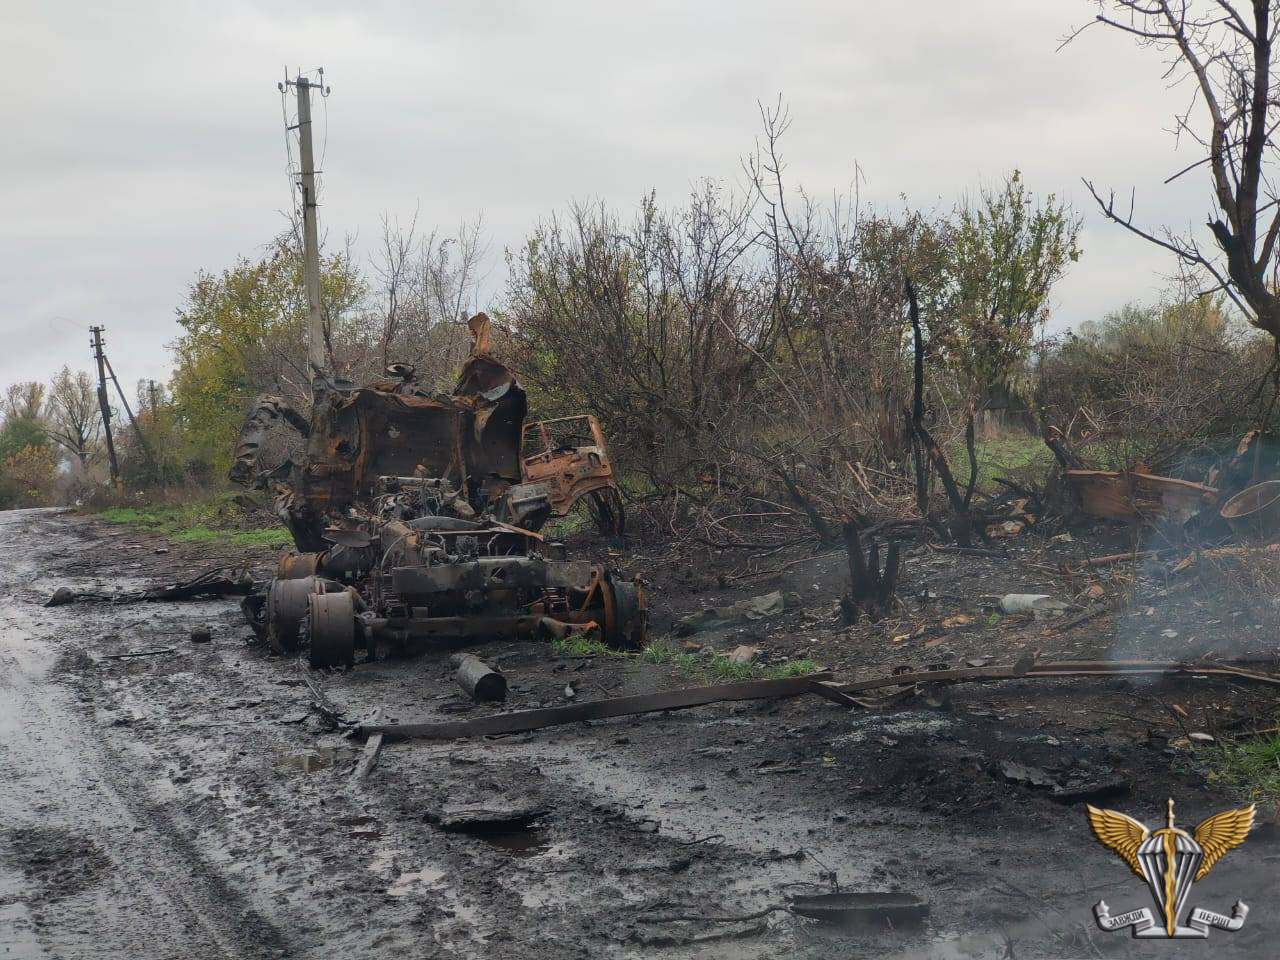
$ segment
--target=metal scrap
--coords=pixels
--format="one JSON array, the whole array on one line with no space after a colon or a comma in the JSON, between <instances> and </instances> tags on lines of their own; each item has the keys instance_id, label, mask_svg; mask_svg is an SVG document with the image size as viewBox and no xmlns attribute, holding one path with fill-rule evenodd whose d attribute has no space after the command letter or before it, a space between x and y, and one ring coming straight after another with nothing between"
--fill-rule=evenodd
<instances>
[{"instance_id":1,"label":"metal scrap","mask_svg":"<svg viewBox=\"0 0 1280 960\"><path fill-rule=\"evenodd\" d=\"M367 738L361 759L353 770L352 779L357 782L367 779L377 762L383 745L383 735L376 734ZM372 722L380 721L383 713L379 708L374 714Z\"/></svg>"},{"instance_id":2,"label":"metal scrap","mask_svg":"<svg viewBox=\"0 0 1280 960\"><path fill-rule=\"evenodd\" d=\"M1111 471L1067 469L1064 476L1078 496L1082 511L1092 516L1129 522L1154 523L1167 519L1182 523L1218 501L1218 489L1204 484L1151 474L1142 463L1138 463L1124 471Z\"/></svg>"},{"instance_id":3,"label":"metal scrap","mask_svg":"<svg viewBox=\"0 0 1280 960\"><path fill-rule=\"evenodd\" d=\"M493 701L505 699L507 692L507 680L501 672L495 670L488 664L471 654L458 654L451 658L456 668L455 678L458 684L468 696L477 701Z\"/></svg>"},{"instance_id":4,"label":"metal scrap","mask_svg":"<svg viewBox=\"0 0 1280 960\"><path fill-rule=\"evenodd\" d=\"M141 591L128 591L110 594L93 591L75 591L67 587L58 587L43 606L50 607L79 602L102 602L114 604L179 601L228 596L246 596L254 590L254 581L247 571L237 568L218 567L209 570L190 580L163 587L156 587Z\"/></svg>"},{"instance_id":5,"label":"metal scrap","mask_svg":"<svg viewBox=\"0 0 1280 960\"><path fill-rule=\"evenodd\" d=\"M1055 661L1010 665L900 673L893 676L834 684L832 688L845 694L897 686L910 686L921 683L979 682L1018 679L1130 675L1189 675L1221 676L1265 684L1280 686L1280 676L1251 670L1220 661L1193 663L1174 661L1119 660L1115 661Z\"/></svg>"},{"instance_id":6,"label":"metal scrap","mask_svg":"<svg viewBox=\"0 0 1280 960\"><path fill-rule=\"evenodd\" d=\"M737 683L688 688L567 705L506 713L472 720L398 724L362 724L355 727L355 736L370 736L381 733L391 740L416 739L446 740L517 733L571 723L702 706L718 702L789 697L814 692L815 684L832 676L828 673L802 677L745 681Z\"/></svg>"},{"instance_id":7,"label":"metal scrap","mask_svg":"<svg viewBox=\"0 0 1280 960\"><path fill-rule=\"evenodd\" d=\"M1124 660L1120 661L1086 661L1018 662L1010 665L908 672L856 681L834 683L829 672L804 677L760 680L682 689L499 714L470 720L396 724L358 724L353 731L356 736L384 735L390 740L420 739L447 740L521 733L558 725L701 706L719 702L788 697L813 693L848 707L871 705L848 694L893 687L904 688L926 685L1009 680L1077 678L1091 676L1158 675L1218 676L1280 687L1280 675L1264 673L1220 661L1198 662Z\"/></svg>"},{"instance_id":8,"label":"metal scrap","mask_svg":"<svg viewBox=\"0 0 1280 960\"><path fill-rule=\"evenodd\" d=\"M474 343L452 394L437 393L418 383L412 366L392 363L384 377L360 387L332 380L319 392L306 435L306 454L284 474L258 469L262 429L288 417L274 400L249 415L232 478L252 482L270 476L276 481L276 510L299 550L281 559L276 576L247 598L242 609L255 632L277 653L293 653L306 645L312 667L351 667L362 649L369 659L412 645L495 637L530 638L574 626L598 625L602 640L619 648L642 646L646 621L642 586L603 566L565 559L563 547L537 533L551 516L566 513L578 498L617 494L602 435L593 419L580 417L585 438L554 431L546 424L530 425L543 440L528 458L523 455L527 396L512 372L490 354L489 319L480 313L470 320ZM619 499L610 528L622 527Z\"/></svg>"}]
</instances>

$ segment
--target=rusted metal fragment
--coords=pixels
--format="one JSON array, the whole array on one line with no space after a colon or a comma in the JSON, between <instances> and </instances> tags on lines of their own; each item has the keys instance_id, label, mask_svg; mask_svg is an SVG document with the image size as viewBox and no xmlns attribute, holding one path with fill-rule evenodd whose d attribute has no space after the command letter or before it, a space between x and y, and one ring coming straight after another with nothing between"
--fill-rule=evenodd
<instances>
[{"instance_id":1,"label":"rusted metal fragment","mask_svg":"<svg viewBox=\"0 0 1280 960\"><path fill-rule=\"evenodd\" d=\"M355 727L356 735L371 736L382 732L389 740L414 739L453 739L514 733L584 721L687 708L722 702L797 696L814 692L815 684L832 676L828 673L803 677L746 681L736 683L680 689L636 696L622 697L563 706L505 713L473 720L410 724L366 724Z\"/></svg>"},{"instance_id":2,"label":"rusted metal fragment","mask_svg":"<svg viewBox=\"0 0 1280 960\"><path fill-rule=\"evenodd\" d=\"M594 416L578 416L526 424L523 432L522 461L526 482L545 483L549 489L552 514L565 517L577 500L592 493L616 490L616 484L603 433Z\"/></svg>"},{"instance_id":3,"label":"rusted metal fragment","mask_svg":"<svg viewBox=\"0 0 1280 960\"><path fill-rule=\"evenodd\" d=\"M1065 661L1033 663L1025 667L1021 664L900 673L892 676L835 684L833 688L846 694L898 686L908 686L920 683L978 682L1034 678L1064 678L1092 676L1143 675L1153 676L1194 675L1221 676L1280 687L1280 675L1265 673L1220 661L1197 663L1170 661L1119 660L1115 661Z\"/></svg>"},{"instance_id":4,"label":"rusted metal fragment","mask_svg":"<svg viewBox=\"0 0 1280 960\"><path fill-rule=\"evenodd\" d=\"M455 680L468 696L477 701L491 701L505 699L507 692L507 682L505 676L492 668L489 664L470 654L461 654L453 656L452 661L456 668Z\"/></svg>"},{"instance_id":5,"label":"rusted metal fragment","mask_svg":"<svg viewBox=\"0 0 1280 960\"><path fill-rule=\"evenodd\" d=\"M1091 516L1137 523L1155 523L1165 520L1184 523L1203 509L1216 503L1219 490L1208 485L1148 473L1142 464L1135 464L1131 469L1122 472L1073 469L1065 471L1066 478L1079 497L1082 510Z\"/></svg>"},{"instance_id":6,"label":"rusted metal fragment","mask_svg":"<svg viewBox=\"0 0 1280 960\"><path fill-rule=\"evenodd\" d=\"M1243 540L1255 542L1266 542L1274 538L1280 530L1280 481L1272 480L1250 486L1229 499L1222 507L1220 513L1237 536Z\"/></svg>"}]
</instances>

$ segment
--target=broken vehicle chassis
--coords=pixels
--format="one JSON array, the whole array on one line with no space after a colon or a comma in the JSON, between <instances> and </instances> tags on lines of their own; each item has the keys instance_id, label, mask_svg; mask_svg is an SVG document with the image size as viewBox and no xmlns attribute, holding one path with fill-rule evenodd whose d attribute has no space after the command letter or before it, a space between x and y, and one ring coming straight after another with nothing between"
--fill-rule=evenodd
<instances>
[{"instance_id":1,"label":"broken vehicle chassis","mask_svg":"<svg viewBox=\"0 0 1280 960\"><path fill-rule=\"evenodd\" d=\"M300 551L281 557L276 576L243 602L249 624L280 654L308 646L313 667L350 666L361 647L374 659L385 647L399 652L417 644L455 645L487 638L562 637L573 631L595 631L609 645L633 649L643 645L646 620L642 587L600 566L564 559L564 548L536 532L552 516L563 516L577 499L589 496L602 527L622 531L621 507L599 424L589 416L526 424L527 400L512 372L487 353L488 320L481 314L471 320L474 345L453 394L433 394L417 385L411 368L393 364L386 378L360 388L328 383L305 430L306 454L303 463L258 473L257 455L270 423L282 418L278 401L262 401L246 422L236 454L233 480L271 479L277 483L277 511Z\"/></svg>"}]
</instances>

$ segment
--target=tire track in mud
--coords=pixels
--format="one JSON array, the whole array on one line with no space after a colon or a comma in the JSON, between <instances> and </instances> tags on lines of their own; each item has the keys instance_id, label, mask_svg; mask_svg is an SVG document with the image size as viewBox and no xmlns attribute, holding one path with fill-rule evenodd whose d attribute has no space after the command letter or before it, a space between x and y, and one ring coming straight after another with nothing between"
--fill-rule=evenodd
<instances>
[{"instance_id":1,"label":"tire track in mud","mask_svg":"<svg viewBox=\"0 0 1280 960\"><path fill-rule=\"evenodd\" d=\"M69 615L36 607L31 588L44 564L80 546L61 524L42 512L23 511L0 515L0 540L30 548L0 553L0 744L0 814L7 826L0 851L0 901L13 921L12 933L0 942L14 956L169 958L268 958L288 955L281 935L208 866L166 815L148 804L146 783L135 778L124 757L109 749L76 701L49 669L60 651L51 631Z\"/></svg>"}]
</instances>

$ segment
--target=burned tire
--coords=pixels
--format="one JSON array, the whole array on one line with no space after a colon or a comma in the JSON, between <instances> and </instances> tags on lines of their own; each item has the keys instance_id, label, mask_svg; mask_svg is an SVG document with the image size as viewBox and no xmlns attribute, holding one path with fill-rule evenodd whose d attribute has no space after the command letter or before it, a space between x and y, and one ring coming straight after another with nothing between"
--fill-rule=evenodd
<instances>
[{"instance_id":1,"label":"burned tire","mask_svg":"<svg viewBox=\"0 0 1280 960\"><path fill-rule=\"evenodd\" d=\"M349 593L343 591L332 593L313 593L309 599L310 666L318 669L354 665L356 620L353 601Z\"/></svg>"}]
</instances>

